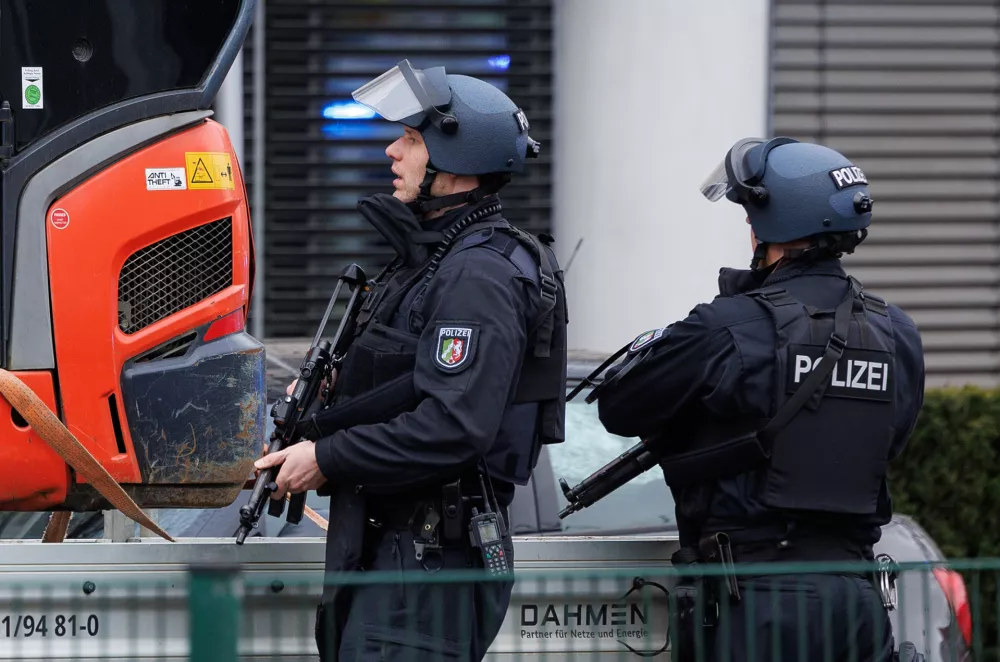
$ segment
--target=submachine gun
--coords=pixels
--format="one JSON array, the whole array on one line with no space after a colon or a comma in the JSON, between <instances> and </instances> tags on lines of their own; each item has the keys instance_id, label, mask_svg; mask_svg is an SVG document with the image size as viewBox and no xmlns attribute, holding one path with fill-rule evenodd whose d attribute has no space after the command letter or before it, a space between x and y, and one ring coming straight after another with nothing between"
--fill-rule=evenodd
<instances>
[{"instance_id":1,"label":"submachine gun","mask_svg":"<svg viewBox=\"0 0 1000 662\"><path fill-rule=\"evenodd\" d=\"M569 515L592 505L658 464L661 455L657 453L653 444L641 441L586 478L577 485L571 488L563 477L559 479L560 488L569 503L557 516L563 520Z\"/></svg>"},{"instance_id":2,"label":"submachine gun","mask_svg":"<svg viewBox=\"0 0 1000 662\"><path fill-rule=\"evenodd\" d=\"M592 505L658 464L662 454L657 452L657 445L652 441L643 440L614 459L571 488L563 477L559 479L559 485L569 504L557 516L563 520L569 515ZM607 359L578 385L567 397L567 401L571 401L588 385L594 384L593 379L605 370L628 350L628 344ZM604 383L597 385L584 400L589 404L596 400Z\"/></svg>"},{"instance_id":3,"label":"submachine gun","mask_svg":"<svg viewBox=\"0 0 1000 662\"><path fill-rule=\"evenodd\" d=\"M354 337L357 316L364 299L361 294L371 291L364 272L358 264L351 264L343 270L309 349L300 364L298 377L292 393L281 398L273 405L270 414L276 425L270 438L268 452L273 453L299 442L302 437L298 425L308 412L323 408L333 391L328 387L322 393L320 389L325 380L328 385L333 369L339 368ZM256 528L266 502L269 516L280 517L284 511L285 499L270 499L271 495L278 489L275 480L281 465L261 470L257 477L248 503L240 508L240 525L236 532L236 543L242 545L252 529ZM352 289L345 313L332 340L322 340L329 318L345 283ZM306 492L291 495L286 521L298 525L304 513Z\"/></svg>"}]
</instances>

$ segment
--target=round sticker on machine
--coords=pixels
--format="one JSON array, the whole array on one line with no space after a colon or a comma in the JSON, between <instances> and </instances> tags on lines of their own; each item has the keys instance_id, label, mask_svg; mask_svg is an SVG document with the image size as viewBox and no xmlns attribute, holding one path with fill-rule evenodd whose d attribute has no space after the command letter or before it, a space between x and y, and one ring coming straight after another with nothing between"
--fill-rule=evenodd
<instances>
[{"instance_id":1,"label":"round sticker on machine","mask_svg":"<svg viewBox=\"0 0 1000 662\"><path fill-rule=\"evenodd\" d=\"M57 229L64 229L70 224L70 218L68 213L63 209L59 208L53 210L50 215L50 221L53 227Z\"/></svg>"}]
</instances>

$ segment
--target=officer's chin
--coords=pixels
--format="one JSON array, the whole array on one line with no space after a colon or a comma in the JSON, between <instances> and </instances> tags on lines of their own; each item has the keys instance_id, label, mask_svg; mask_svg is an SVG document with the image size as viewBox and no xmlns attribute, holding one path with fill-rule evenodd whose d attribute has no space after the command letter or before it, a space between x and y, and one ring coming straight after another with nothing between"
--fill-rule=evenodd
<instances>
[{"instance_id":1,"label":"officer's chin","mask_svg":"<svg viewBox=\"0 0 1000 662\"><path fill-rule=\"evenodd\" d=\"M406 190L406 185L401 180L397 180L392 183L393 190L392 196L401 202L407 204L416 200L417 198L416 194Z\"/></svg>"}]
</instances>

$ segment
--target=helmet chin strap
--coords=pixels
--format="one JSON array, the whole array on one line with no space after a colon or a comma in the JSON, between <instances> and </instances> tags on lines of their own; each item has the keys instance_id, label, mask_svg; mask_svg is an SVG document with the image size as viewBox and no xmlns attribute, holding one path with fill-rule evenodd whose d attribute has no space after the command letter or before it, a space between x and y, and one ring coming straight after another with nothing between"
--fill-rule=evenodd
<instances>
[{"instance_id":1,"label":"helmet chin strap","mask_svg":"<svg viewBox=\"0 0 1000 662\"><path fill-rule=\"evenodd\" d=\"M853 242L846 237L831 233L824 233L810 238L809 246L803 248L785 249L781 259L815 261L830 257L840 258L843 253L853 253L855 248L867 235L867 230L863 229L853 236ZM775 265L763 266L767 251L767 246L766 242L759 242L755 250L751 264L751 270L758 272L764 272Z\"/></svg>"},{"instance_id":2,"label":"helmet chin strap","mask_svg":"<svg viewBox=\"0 0 1000 662\"><path fill-rule=\"evenodd\" d=\"M759 242L755 248L750 265L750 269L755 272L767 269L768 267L763 266L767 256L767 251L768 245L764 242Z\"/></svg>"},{"instance_id":3,"label":"helmet chin strap","mask_svg":"<svg viewBox=\"0 0 1000 662\"><path fill-rule=\"evenodd\" d=\"M432 199L431 190L432 184L436 177L438 170L435 168L428 162L428 163L425 169L425 175L419 187L419 190L416 202L426 202Z\"/></svg>"},{"instance_id":4,"label":"helmet chin strap","mask_svg":"<svg viewBox=\"0 0 1000 662\"><path fill-rule=\"evenodd\" d=\"M784 259L788 261L800 259L819 259L820 255L820 248L826 245L813 240L813 244L806 248L784 249L782 256L769 265L764 265L767 258L768 243L762 242L758 243L753 256L751 266L751 270L755 272L764 273L774 269L779 262Z\"/></svg>"},{"instance_id":5,"label":"helmet chin strap","mask_svg":"<svg viewBox=\"0 0 1000 662\"><path fill-rule=\"evenodd\" d=\"M429 161L425 170L425 175L420 185L416 200L406 204L412 212L419 217L433 211L460 204L473 204L496 192L510 180L509 175L505 174L495 181L488 178L479 186L470 190L438 197L431 194L431 187L439 171Z\"/></svg>"}]
</instances>

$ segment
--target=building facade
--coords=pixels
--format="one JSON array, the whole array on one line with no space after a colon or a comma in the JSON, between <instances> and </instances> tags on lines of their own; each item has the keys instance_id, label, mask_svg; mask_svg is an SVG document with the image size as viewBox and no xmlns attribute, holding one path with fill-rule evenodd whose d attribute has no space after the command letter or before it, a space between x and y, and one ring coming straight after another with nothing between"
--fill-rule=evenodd
<instances>
[{"instance_id":1,"label":"building facade","mask_svg":"<svg viewBox=\"0 0 1000 662\"><path fill-rule=\"evenodd\" d=\"M244 135L244 166L261 232L262 266L252 324L261 337L312 336L341 268L354 261L372 274L390 257L390 249L354 210L359 197L391 186L385 147L400 132L350 102L350 91L405 57L416 67L443 65L451 72L486 77L522 105L544 152L502 197L510 218L526 229L554 233L570 289L572 347L610 354L644 330L667 325L714 295L720 266L747 267L751 253L748 227L739 208L727 202L708 203L697 186L737 139L753 135L784 135L821 142L846 153L869 177L876 202L874 222L866 242L844 263L867 287L903 307L919 324L924 339L929 385L1000 383L1000 182L1000 3L994 1L714 0L686 3L657 0L484 0L411 2L267 0L232 82L242 81L242 108L220 108L220 119Z\"/></svg>"}]
</instances>

